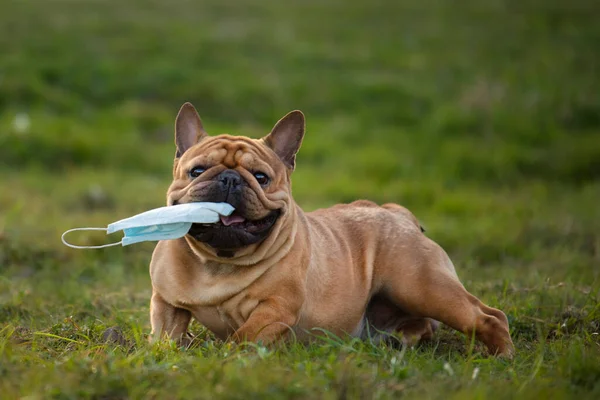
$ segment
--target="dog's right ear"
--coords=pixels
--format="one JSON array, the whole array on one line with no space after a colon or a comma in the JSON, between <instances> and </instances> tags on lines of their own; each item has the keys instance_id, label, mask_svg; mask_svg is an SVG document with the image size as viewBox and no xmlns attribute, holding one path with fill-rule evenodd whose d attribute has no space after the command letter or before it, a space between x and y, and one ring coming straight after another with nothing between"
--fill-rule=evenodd
<instances>
[{"instance_id":1,"label":"dog's right ear","mask_svg":"<svg viewBox=\"0 0 600 400\"><path fill-rule=\"evenodd\" d=\"M205 131L197 111L191 103L185 102L180 109L175 122L175 143L177 148L175 157L179 158L191 147L199 142L208 135Z\"/></svg>"}]
</instances>

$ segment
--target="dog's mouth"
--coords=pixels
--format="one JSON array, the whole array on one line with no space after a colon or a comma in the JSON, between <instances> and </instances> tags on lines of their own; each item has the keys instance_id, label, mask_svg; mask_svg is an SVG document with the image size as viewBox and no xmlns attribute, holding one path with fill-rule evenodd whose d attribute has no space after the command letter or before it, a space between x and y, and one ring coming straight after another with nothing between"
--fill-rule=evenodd
<instances>
[{"instance_id":1,"label":"dog's mouth","mask_svg":"<svg viewBox=\"0 0 600 400\"><path fill-rule=\"evenodd\" d=\"M281 210L272 210L266 217L256 220L250 220L239 214L235 211L229 216L221 216L218 222L211 224L206 224L194 223L188 232L193 238L201 242L205 243L218 250L233 250L257 243L265 239L277 221L281 214Z\"/></svg>"},{"instance_id":2,"label":"dog's mouth","mask_svg":"<svg viewBox=\"0 0 600 400\"><path fill-rule=\"evenodd\" d=\"M256 233L272 227L278 218L280 211L278 210L274 210L265 217L258 220L249 220L235 212L228 216L220 216L220 221L212 225L220 225L224 228L236 229L240 229L250 233Z\"/></svg>"}]
</instances>

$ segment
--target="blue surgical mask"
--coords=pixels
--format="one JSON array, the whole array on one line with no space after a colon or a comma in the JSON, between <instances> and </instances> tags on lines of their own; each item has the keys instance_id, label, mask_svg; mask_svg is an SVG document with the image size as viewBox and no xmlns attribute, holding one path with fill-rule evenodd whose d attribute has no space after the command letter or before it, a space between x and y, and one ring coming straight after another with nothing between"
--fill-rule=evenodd
<instances>
[{"instance_id":1,"label":"blue surgical mask","mask_svg":"<svg viewBox=\"0 0 600 400\"><path fill-rule=\"evenodd\" d=\"M231 205L224 203L193 202L184 204L157 208L110 224L107 228L76 228L68 230L61 236L62 243L70 247L79 249L102 248L119 245L124 246L144 241L155 241L181 238L187 234L193 223L209 224L218 222L221 215L226 216L230 215L234 209ZM109 234L123 230L124 236L121 241L99 246L79 246L68 243L64 236L74 231L98 230L105 231Z\"/></svg>"}]
</instances>

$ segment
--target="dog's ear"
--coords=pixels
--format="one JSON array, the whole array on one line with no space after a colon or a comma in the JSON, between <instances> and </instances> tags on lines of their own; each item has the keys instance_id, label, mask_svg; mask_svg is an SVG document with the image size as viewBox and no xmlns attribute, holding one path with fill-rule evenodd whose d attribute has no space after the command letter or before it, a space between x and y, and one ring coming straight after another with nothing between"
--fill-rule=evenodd
<instances>
[{"instance_id":1,"label":"dog's ear","mask_svg":"<svg viewBox=\"0 0 600 400\"><path fill-rule=\"evenodd\" d=\"M271 148L289 169L294 170L296 154L300 148L305 131L305 116L301 111L297 110L290 112L278 121L273 128L270 134L263 139L266 145Z\"/></svg>"},{"instance_id":2,"label":"dog's ear","mask_svg":"<svg viewBox=\"0 0 600 400\"><path fill-rule=\"evenodd\" d=\"M175 143L177 148L175 157L178 158L182 156L187 150L207 136L197 111L191 103L185 102L180 109L175 122Z\"/></svg>"}]
</instances>

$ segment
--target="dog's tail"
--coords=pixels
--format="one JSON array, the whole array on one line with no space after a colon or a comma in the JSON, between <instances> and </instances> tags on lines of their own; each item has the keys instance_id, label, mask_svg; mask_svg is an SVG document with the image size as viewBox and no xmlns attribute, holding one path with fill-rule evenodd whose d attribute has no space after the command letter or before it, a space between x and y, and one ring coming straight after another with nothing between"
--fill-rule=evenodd
<instances>
[{"instance_id":1,"label":"dog's tail","mask_svg":"<svg viewBox=\"0 0 600 400\"><path fill-rule=\"evenodd\" d=\"M397 204L393 203L387 203L382 205L382 207L393 212L401 215L407 219L413 222L421 231L421 232L425 232L425 230L413 213L406 208Z\"/></svg>"}]
</instances>

